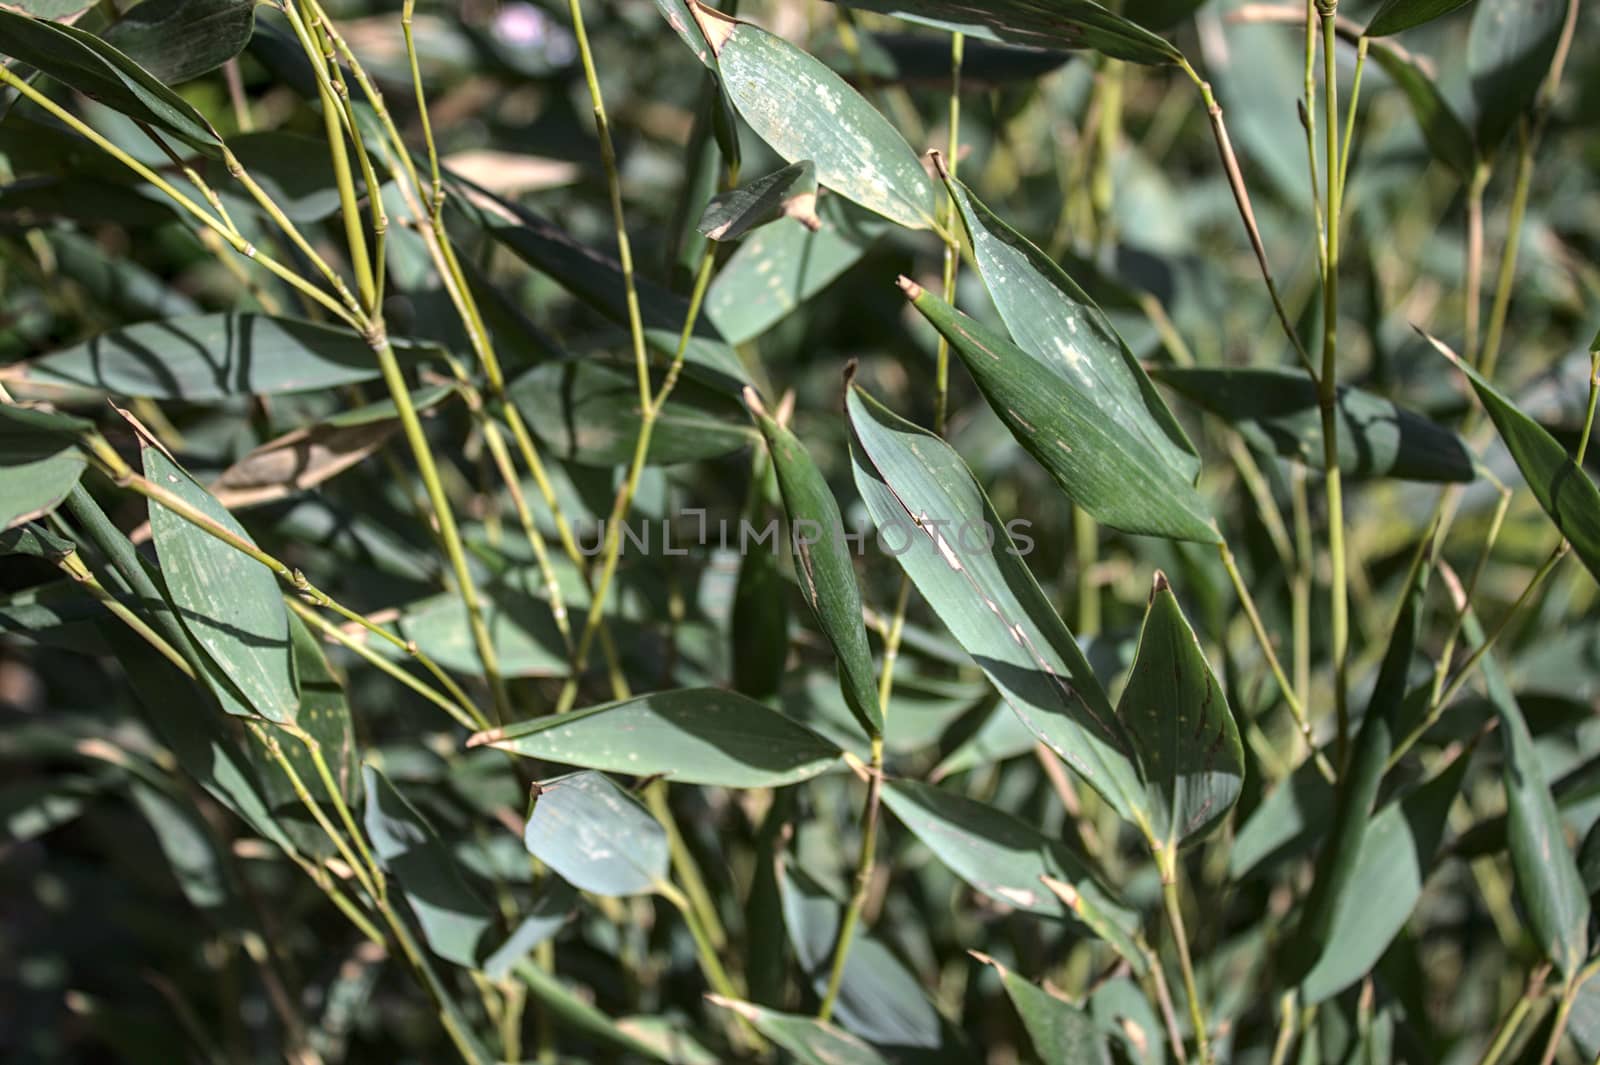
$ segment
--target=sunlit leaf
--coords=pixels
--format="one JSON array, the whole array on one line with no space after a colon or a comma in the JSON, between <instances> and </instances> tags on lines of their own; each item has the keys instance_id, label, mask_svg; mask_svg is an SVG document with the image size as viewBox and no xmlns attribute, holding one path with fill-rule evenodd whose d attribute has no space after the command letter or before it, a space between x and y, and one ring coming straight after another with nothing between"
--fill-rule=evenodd
<instances>
[{"instance_id":1,"label":"sunlit leaf","mask_svg":"<svg viewBox=\"0 0 1600 1065\"><path fill-rule=\"evenodd\" d=\"M987 955L973 952L975 959L996 969L1007 995L1018 1013L1040 1059L1058 1065L1110 1065L1111 1059L1104 1035L1098 1031L1092 1018L1081 1009L1022 978Z\"/></svg>"},{"instance_id":2,"label":"sunlit leaf","mask_svg":"<svg viewBox=\"0 0 1600 1065\"><path fill-rule=\"evenodd\" d=\"M1182 55L1171 43L1092 0L1006 0L978 5L956 0L847 0L848 6L877 11L986 38L1035 47L1065 49L1093 49L1115 58L1156 65L1180 62Z\"/></svg>"},{"instance_id":3,"label":"sunlit leaf","mask_svg":"<svg viewBox=\"0 0 1600 1065\"><path fill-rule=\"evenodd\" d=\"M133 59L158 80L172 85L208 73L239 54L247 44L254 29L255 0L145 0L126 12L104 34L104 39Z\"/></svg>"},{"instance_id":4,"label":"sunlit leaf","mask_svg":"<svg viewBox=\"0 0 1600 1065\"><path fill-rule=\"evenodd\" d=\"M887 1065L886 1060L868 1044L855 1036L810 1017L779 1013L750 1003L711 995L709 1000L715 1005L732 1011L749 1022L764 1036L788 1052L799 1065Z\"/></svg>"},{"instance_id":5,"label":"sunlit leaf","mask_svg":"<svg viewBox=\"0 0 1600 1065\"><path fill-rule=\"evenodd\" d=\"M723 242L736 241L756 228L784 217L794 218L813 230L821 226L815 212L816 199L814 169L809 161L803 160L711 198L698 223L698 231L712 240Z\"/></svg>"},{"instance_id":6,"label":"sunlit leaf","mask_svg":"<svg viewBox=\"0 0 1600 1065\"><path fill-rule=\"evenodd\" d=\"M529 852L578 889L605 896L628 896L648 893L667 880L669 861L667 833L643 805L601 773L581 771L541 784L525 828L524 840Z\"/></svg>"},{"instance_id":7,"label":"sunlit leaf","mask_svg":"<svg viewBox=\"0 0 1600 1065\"><path fill-rule=\"evenodd\" d=\"M79 482L88 461L77 444L78 436L93 427L91 423L78 418L0 403L0 529L8 529L54 509Z\"/></svg>"}]
</instances>

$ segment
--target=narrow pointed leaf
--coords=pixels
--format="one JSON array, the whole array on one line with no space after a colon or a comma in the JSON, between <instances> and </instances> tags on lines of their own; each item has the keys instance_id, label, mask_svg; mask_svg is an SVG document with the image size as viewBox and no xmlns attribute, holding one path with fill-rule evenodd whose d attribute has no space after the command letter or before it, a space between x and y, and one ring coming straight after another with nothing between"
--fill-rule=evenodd
<instances>
[{"instance_id":1,"label":"narrow pointed leaf","mask_svg":"<svg viewBox=\"0 0 1600 1065\"><path fill-rule=\"evenodd\" d=\"M777 551L760 548L744 551L740 559L730 626L734 689L754 699L765 700L779 693L787 663L789 647L789 585L780 571Z\"/></svg>"},{"instance_id":2,"label":"narrow pointed leaf","mask_svg":"<svg viewBox=\"0 0 1600 1065\"><path fill-rule=\"evenodd\" d=\"M1456 113L1433 79L1409 54L1405 55L1381 42L1374 42L1369 51L1405 95L1431 153L1463 178L1470 177L1478 162L1478 153L1473 133Z\"/></svg>"},{"instance_id":3,"label":"narrow pointed leaf","mask_svg":"<svg viewBox=\"0 0 1600 1065\"><path fill-rule=\"evenodd\" d=\"M1105 1038L1089 1015L1081 1009L1019 976L989 956L973 952L974 959L995 968L1003 987L1022 1020L1038 1058L1053 1065L1110 1065L1111 1057Z\"/></svg>"},{"instance_id":4,"label":"narrow pointed leaf","mask_svg":"<svg viewBox=\"0 0 1600 1065\"><path fill-rule=\"evenodd\" d=\"M1130 742L1074 638L1045 597L979 483L957 453L942 440L893 414L858 387L850 388L847 400L856 484L886 550L890 551L951 633L995 685L1015 713L1124 817L1133 818L1143 794Z\"/></svg>"},{"instance_id":5,"label":"narrow pointed leaf","mask_svg":"<svg viewBox=\"0 0 1600 1065\"><path fill-rule=\"evenodd\" d=\"M834 651L838 665L841 689L851 710L869 736L881 736L884 723L876 687L872 656L863 621L862 601L839 507L825 479L800 440L768 414L753 392L747 392L747 403L767 442L787 514L795 553L795 568L805 598Z\"/></svg>"},{"instance_id":6,"label":"narrow pointed leaf","mask_svg":"<svg viewBox=\"0 0 1600 1065\"><path fill-rule=\"evenodd\" d=\"M716 56L724 89L746 122L786 162L813 161L818 183L895 222L912 229L929 229L935 221L935 187L918 157L892 125L840 77L814 57L761 28L737 20L690 0L701 29Z\"/></svg>"},{"instance_id":7,"label":"narrow pointed leaf","mask_svg":"<svg viewBox=\"0 0 1600 1065\"><path fill-rule=\"evenodd\" d=\"M673 1059L624 1027L592 1004L592 995L580 991L530 961L524 960L515 965L513 971L526 985L532 998L547 1011L557 1025L624 1052L671 1065Z\"/></svg>"},{"instance_id":8,"label":"narrow pointed leaf","mask_svg":"<svg viewBox=\"0 0 1600 1065\"><path fill-rule=\"evenodd\" d=\"M1465 5L1472 0L1386 0L1369 21L1365 34L1369 37L1379 37L1391 35L1436 19Z\"/></svg>"},{"instance_id":9,"label":"narrow pointed leaf","mask_svg":"<svg viewBox=\"0 0 1600 1065\"><path fill-rule=\"evenodd\" d=\"M226 683L237 691L250 711L274 722L293 723L299 704L291 652L289 617L274 575L265 566L195 526L153 500L148 506L152 536L167 587L181 622ZM157 446L145 442L142 447L145 477L170 491L237 536L250 541L250 536L225 508Z\"/></svg>"},{"instance_id":10,"label":"narrow pointed leaf","mask_svg":"<svg viewBox=\"0 0 1600 1065\"><path fill-rule=\"evenodd\" d=\"M431 950L443 959L467 968L476 968L488 935L498 922L494 908L467 880L447 847L424 816L375 767L368 765L362 769L366 796L365 827L377 859L400 886Z\"/></svg>"},{"instance_id":11,"label":"narrow pointed leaf","mask_svg":"<svg viewBox=\"0 0 1600 1065\"><path fill-rule=\"evenodd\" d=\"M1475 131L1480 150L1490 154L1521 117L1532 109L1557 49L1570 0L1478 0L1474 10L1467 50L1467 67L1478 109Z\"/></svg>"},{"instance_id":12,"label":"narrow pointed leaf","mask_svg":"<svg viewBox=\"0 0 1600 1065\"><path fill-rule=\"evenodd\" d=\"M52 561L63 559L76 551L76 545L71 541L52 533L36 523L30 522L0 531L0 556L17 554Z\"/></svg>"},{"instance_id":13,"label":"narrow pointed leaf","mask_svg":"<svg viewBox=\"0 0 1600 1065\"><path fill-rule=\"evenodd\" d=\"M189 80L216 69L243 51L253 33L255 0L145 0L127 12L105 31L102 38L125 53L161 82L171 84Z\"/></svg>"},{"instance_id":14,"label":"narrow pointed leaf","mask_svg":"<svg viewBox=\"0 0 1600 1065\"><path fill-rule=\"evenodd\" d=\"M1437 341L1432 341L1468 378L1538 502L1595 578L1600 581L1600 491L1584 470L1576 464L1565 448L1546 430Z\"/></svg>"},{"instance_id":15,"label":"narrow pointed leaf","mask_svg":"<svg viewBox=\"0 0 1600 1065\"><path fill-rule=\"evenodd\" d=\"M630 896L648 893L667 880L670 859L666 831L638 801L600 772L581 771L542 784L525 827L524 840L529 852L578 889L604 896Z\"/></svg>"},{"instance_id":16,"label":"narrow pointed leaf","mask_svg":"<svg viewBox=\"0 0 1600 1065\"><path fill-rule=\"evenodd\" d=\"M844 1031L810 1017L781 1013L749 1003L713 995L708 998L713 1004L732 1011L749 1022L764 1036L790 1054L799 1065L887 1065L887 1061L871 1045Z\"/></svg>"},{"instance_id":17,"label":"narrow pointed leaf","mask_svg":"<svg viewBox=\"0 0 1600 1065\"><path fill-rule=\"evenodd\" d=\"M736 241L754 229L784 217L793 217L812 229L821 225L815 214L815 171L809 160L802 160L737 188L713 197L707 205L698 223L698 231L710 239L721 242Z\"/></svg>"},{"instance_id":18,"label":"narrow pointed leaf","mask_svg":"<svg viewBox=\"0 0 1600 1065\"><path fill-rule=\"evenodd\" d=\"M1146 962L1135 941L1139 925L1139 915L1114 899L1096 879L1084 860L1062 843L1012 815L954 792L910 781L888 781L882 792L883 801L899 820L961 879L985 895L1027 913L1078 921L1103 939L1134 966L1141 969ZM1076 896L1070 908L1055 892L1043 886L1043 876L1065 884Z\"/></svg>"},{"instance_id":19,"label":"narrow pointed leaf","mask_svg":"<svg viewBox=\"0 0 1600 1065\"><path fill-rule=\"evenodd\" d=\"M92 428L92 423L73 417L0 403L0 530L8 529L54 509L78 483L88 462L77 443L79 435Z\"/></svg>"},{"instance_id":20,"label":"narrow pointed leaf","mask_svg":"<svg viewBox=\"0 0 1600 1065\"><path fill-rule=\"evenodd\" d=\"M381 374L370 346L354 331L296 320L253 314L222 313L142 323L109 331L84 343L42 356L26 364L25 379L45 384L61 384L100 389L115 395L206 402L236 395L262 395L318 390L375 379ZM396 353L403 361L438 354L432 346L396 339Z\"/></svg>"},{"instance_id":21,"label":"narrow pointed leaf","mask_svg":"<svg viewBox=\"0 0 1600 1065\"><path fill-rule=\"evenodd\" d=\"M113 45L81 29L0 9L0 53L32 66L72 88L137 121L143 122L206 154L221 157L223 145L218 134L198 111Z\"/></svg>"},{"instance_id":22,"label":"narrow pointed leaf","mask_svg":"<svg viewBox=\"0 0 1600 1065\"><path fill-rule=\"evenodd\" d=\"M969 189L946 173L946 183L963 220L978 269L1016 345L1059 377L1064 388L1080 395L1141 439L1168 465L1191 482L1201 466L1193 445L1139 363L1100 308L1052 259L990 211Z\"/></svg>"},{"instance_id":23,"label":"narrow pointed leaf","mask_svg":"<svg viewBox=\"0 0 1600 1065\"><path fill-rule=\"evenodd\" d=\"M533 903L522 912L521 921L510 935L484 959L482 970L491 980L502 980L539 945L549 941L568 923L577 905L577 894L566 881L551 878L542 887L540 893Z\"/></svg>"},{"instance_id":24,"label":"narrow pointed leaf","mask_svg":"<svg viewBox=\"0 0 1600 1065\"><path fill-rule=\"evenodd\" d=\"M917 310L947 338L990 404L1020 444L1043 465L1065 494L1101 523L1126 532L1216 544L1220 537L1208 508L1185 472L1169 464L1165 457L1126 424L1122 416L1102 408L1090 388L1081 390L997 333L965 315L911 281L902 279L901 285ZM1069 365L1084 357L1069 343L1061 353Z\"/></svg>"},{"instance_id":25,"label":"narrow pointed leaf","mask_svg":"<svg viewBox=\"0 0 1600 1065\"><path fill-rule=\"evenodd\" d=\"M1150 830L1163 849L1172 849L1207 831L1227 814L1237 800L1244 777L1243 750L1231 710L1164 575L1157 573L1133 668L1118 705L1118 714L1138 750L1145 781Z\"/></svg>"},{"instance_id":26,"label":"narrow pointed leaf","mask_svg":"<svg viewBox=\"0 0 1600 1065\"><path fill-rule=\"evenodd\" d=\"M972 36L1039 48L1096 50L1111 57L1149 65L1178 63L1183 55L1168 41L1091 0L1000 0L994 3L974 4L960 0L846 0L847 5L964 31Z\"/></svg>"},{"instance_id":27,"label":"narrow pointed leaf","mask_svg":"<svg viewBox=\"0 0 1600 1065\"><path fill-rule=\"evenodd\" d=\"M513 753L586 768L644 776L661 774L676 782L734 787L774 787L806 780L835 766L842 752L817 734L759 703L732 692L707 688L661 692L561 715L524 722L473 736L470 746L488 744Z\"/></svg>"}]
</instances>

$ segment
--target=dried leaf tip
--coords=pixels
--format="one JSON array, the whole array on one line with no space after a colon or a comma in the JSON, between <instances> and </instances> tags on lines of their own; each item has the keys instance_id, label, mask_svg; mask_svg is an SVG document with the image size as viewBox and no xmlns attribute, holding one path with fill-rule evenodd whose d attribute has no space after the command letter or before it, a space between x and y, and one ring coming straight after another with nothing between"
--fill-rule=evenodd
<instances>
[{"instance_id":1,"label":"dried leaf tip","mask_svg":"<svg viewBox=\"0 0 1600 1065\"><path fill-rule=\"evenodd\" d=\"M742 398L747 408L758 418L764 418L768 417L767 409L760 396L753 387L746 385L742 391Z\"/></svg>"},{"instance_id":2,"label":"dried leaf tip","mask_svg":"<svg viewBox=\"0 0 1600 1065\"><path fill-rule=\"evenodd\" d=\"M1151 595L1152 602L1154 597L1164 592L1170 592L1170 583L1163 571L1158 570L1154 572Z\"/></svg>"},{"instance_id":3,"label":"dried leaf tip","mask_svg":"<svg viewBox=\"0 0 1600 1065\"><path fill-rule=\"evenodd\" d=\"M739 23L736 19L695 0L689 0L690 10L714 55L720 57L721 51Z\"/></svg>"},{"instance_id":4,"label":"dried leaf tip","mask_svg":"<svg viewBox=\"0 0 1600 1065\"><path fill-rule=\"evenodd\" d=\"M1412 322L1412 328L1428 343L1443 356L1459 367L1463 365L1459 355L1447 345L1418 325Z\"/></svg>"},{"instance_id":5,"label":"dried leaf tip","mask_svg":"<svg viewBox=\"0 0 1600 1065\"><path fill-rule=\"evenodd\" d=\"M465 745L469 748L495 744L505 738L505 730L501 728L496 728L477 733L469 737Z\"/></svg>"},{"instance_id":6,"label":"dried leaf tip","mask_svg":"<svg viewBox=\"0 0 1600 1065\"><path fill-rule=\"evenodd\" d=\"M783 427L788 427L792 419L796 404L796 394L793 389L789 389L781 396L774 415L776 422Z\"/></svg>"},{"instance_id":7,"label":"dried leaf tip","mask_svg":"<svg viewBox=\"0 0 1600 1065\"><path fill-rule=\"evenodd\" d=\"M909 300L915 301L923 295L925 291L922 286L904 275L899 275L896 283Z\"/></svg>"},{"instance_id":8,"label":"dried leaf tip","mask_svg":"<svg viewBox=\"0 0 1600 1065\"><path fill-rule=\"evenodd\" d=\"M859 359L852 357L847 361L843 373L844 388L847 390L852 386L859 367Z\"/></svg>"},{"instance_id":9,"label":"dried leaf tip","mask_svg":"<svg viewBox=\"0 0 1600 1065\"><path fill-rule=\"evenodd\" d=\"M817 196L816 192L812 191L798 194L783 201L781 210L784 216L795 220L812 232L820 231L823 223L816 212Z\"/></svg>"},{"instance_id":10,"label":"dried leaf tip","mask_svg":"<svg viewBox=\"0 0 1600 1065\"><path fill-rule=\"evenodd\" d=\"M935 147L928 150L927 155L936 174L940 179L947 182L952 178L946 161L942 152Z\"/></svg>"}]
</instances>

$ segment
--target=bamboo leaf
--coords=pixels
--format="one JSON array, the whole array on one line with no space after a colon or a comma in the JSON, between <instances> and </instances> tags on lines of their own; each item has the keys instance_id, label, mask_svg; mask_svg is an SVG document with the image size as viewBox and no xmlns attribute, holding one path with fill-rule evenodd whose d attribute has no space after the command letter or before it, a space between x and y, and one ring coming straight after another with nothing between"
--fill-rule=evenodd
<instances>
[{"instance_id":1,"label":"bamboo leaf","mask_svg":"<svg viewBox=\"0 0 1600 1065\"><path fill-rule=\"evenodd\" d=\"M1370 45L1370 53L1405 95L1427 143L1434 156L1464 178L1471 176L1478 163L1478 151L1474 135L1439 89L1434 79L1408 54L1403 54L1380 41Z\"/></svg>"},{"instance_id":2,"label":"bamboo leaf","mask_svg":"<svg viewBox=\"0 0 1600 1065\"><path fill-rule=\"evenodd\" d=\"M591 1001L592 995L580 992L562 980L529 961L521 961L514 966L515 975L526 984L532 997L547 1010L557 1024L608 1046L655 1061L672 1065L675 1059L635 1034L594 1006Z\"/></svg>"},{"instance_id":3,"label":"bamboo leaf","mask_svg":"<svg viewBox=\"0 0 1600 1065\"><path fill-rule=\"evenodd\" d=\"M670 857L666 831L638 801L600 772L581 771L539 785L523 836L528 852L578 889L603 896L629 896L650 893L667 880Z\"/></svg>"},{"instance_id":4,"label":"bamboo leaf","mask_svg":"<svg viewBox=\"0 0 1600 1065\"><path fill-rule=\"evenodd\" d=\"M523 722L477 734L469 740L469 746L490 745L512 753L585 768L645 776L661 774L676 782L741 788L779 786L809 779L835 766L840 750L813 732L761 704L732 692L706 688L659 692L557 716Z\"/></svg>"},{"instance_id":5,"label":"bamboo leaf","mask_svg":"<svg viewBox=\"0 0 1600 1065\"><path fill-rule=\"evenodd\" d=\"M224 707L232 713L244 709L276 723L293 723L300 702L291 653L289 617L274 575L267 567L195 526L154 500L148 507L152 536L167 587L181 624L199 646L214 688L237 692L243 707L224 697ZM233 534L249 541L250 536L225 508L159 447L140 437L146 479L170 491Z\"/></svg>"},{"instance_id":6,"label":"bamboo leaf","mask_svg":"<svg viewBox=\"0 0 1600 1065\"><path fill-rule=\"evenodd\" d=\"M822 226L816 214L816 188L814 168L809 160L802 160L737 188L713 197L707 205L698 223L698 231L712 240L722 242L736 241L756 228L785 217L793 218L813 232Z\"/></svg>"},{"instance_id":7,"label":"bamboo leaf","mask_svg":"<svg viewBox=\"0 0 1600 1065\"><path fill-rule=\"evenodd\" d=\"M176 137L179 141L210 156L221 157L223 147L219 134L199 112L128 56L106 41L74 27L0 9L0 53L29 65L117 111Z\"/></svg>"},{"instance_id":8,"label":"bamboo leaf","mask_svg":"<svg viewBox=\"0 0 1600 1065\"><path fill-rule=\"evenodd\" d=\"M1107 942L1138 971L1145 967L1145 957L1136 944L1139 914L1119 902L1098 882L1084 860L1065 845L1001 810L950 791L910 781L887 781L882 793L883 801L899 820L961 879L985 895L1023 912L1079 922ZM1073 901L1070 906L1057 893L1042 886L1046 877L1065 887Z\"/></svg>"},{"instance_id":9,"label":"bamboo leaf","mask_svg":"<svg viewBox=\"0 0 1600 1065\"><path fill-rule=\"evenodd\" d=\"M1110 1065L1111 1058L1104 1035L1097 1030L1094 1020L1081 1009L1017 975L988 955L973 951L969 952L978 961L995 969L1007 994L1021 1019L1040 1060L1057 1065Z\"/></svg>"},{"instance_id":10,"label":"bamboo leaf","mask_svg":"<svg viewBox=\"0 0 1600 1065\"><path fill-rule=\"evenodd\" d=\"M1238 798L1244 775L1243 750L1230 707L1163 574L1157 571L1132 671L1118 704L1118 715L1135 743L1144 777L1149 828L1160 849L1171 850L1202 834L1228 814Z\"/></svg>"},{"instance_id":11,"label":"bamboo leaf","mask_svg":"<svg viewBox=\"0 0 1600 1065\"><path fill-rule=\"evenodd\" d=\"M65 558L76 551L76 544L52 533L36 523L30 522L0 531L0 555L23 555L50 561L54 561Z\"/></svg>"},{"instance_id":12,"label":"bamboo leaf","mask_svg":"<svg viewBox=\"0 0 1600 1065\"><path fill-rule=\"evenodd\" d=\"M1386 0L1369 21L1364 34L1369 37L1379 37L1391 35L1436 19L1465 5L1472 0Z\"/></svg>"},{"instance_id":13,"label":"bamboo leaf","mask_svg":"<svg viewBox=\"0 0 1600 1065\"><path fill-rule=\"evenodd\" d=\"M1132 352L1094 301L1061 267L987 208L964 184L950 177L941 160L938 165L968 233L977 267L1016 345L1060 379L1057 387L1072 391L1142 439L1163 462L1191 482L1197 476L1201 462L1190 440Z\"/></svg>"},{"instance_id":14,"label":"bamboo leaf","mask_svg":"<svg viewBox=\"0 0 1600 1065\"><path fill-rule=\"evenodd\" d=\"M1555 55L1570 0L1478 0L1473 15L1467 50L1467 67L1478 108L1475 130L1478 144L1483 153L1492 153L1521 116L1531 111Z\"/></svg>"},{"instance_id":15,"label":"bamboo leaf","mask_svg":"<svg viewBox=\"0 0 1600 1065\"><path fill-rule=\"evenodd\" d=\"M1132 819L1144 798L1130 741L1082 653L1021 558L1009 532L961 457L946 442L893 414L858 387L850 387L847 399L856 486L883 542L954 637L982 669L1026 726L1097 790L1122 816Z\"/></svg>"},{"instance_id":16,"label":"bamboo leaf","mask_svg":"<svg viewBox=\"0 0 1600 1065\"><path fill-rule=\"evenodd\" d=\"M214 70L243 51L253 33L255 0L144 0L123 15L104 32L103 39L129 56L159 81L169 84L187 81Z\"/></svg>"},{"instance_id":17,"label":"bamboo leaf","mask_svg":"<svg viewBox=\"0 0 1600 1065\"><path fill-rule=\"evenodd\" d=\"M537 433L558 457L581 465L611 468L631 461L642 423L639 389L634 373L587 360L544 364L513 382L509 394ZM653 465L672 465L721 457L751 445L755 435L739 421L739 406L726 395L694 380L681 379L656 420L647 460Z\"/></svg>"},{"instance_id":18,"label":"bamboo leaf","mask_svg":"<svg viewBox=\"0 0 1600 1065\"><path fill-rule=\"evenodd\" d=\"M494 908L467 880L450 851L427 820L373 765L362 767L366 797L365 827L379 862L397 880L430 949L442 959L464 967L477 968L488 934L499 924Z\"/></svg>"},{"instance_id":19,"label":"bamboo leaf","mask_svg":"<svg viewBox=\"0 0 1600 1065\"><path fill-rule=\"evenodd\" d=\"M1180 63L1183 55L1168 41L1091 0L1008 0L978 5L959 0L847 0L847 6L881 12L981 38L1040 48L1091 49L1111 57L1149 65Z\"/></svg>"},{"instance_id":20,"label":"bamboo leaf","mask_svg":"<svg viewBox=\"0 0 1600 1065\"><path fill-rule=\"evenodd\" d=\"M796 570L804 596L833 649L838 663L841 690L853 714L870 737L882 736L884 721L876 686L871 650L863 624L862 601L838 504L819 469L797 437L770 416L752 389L746 391L746 403L766 439L787 514L796 556Z\"/></svg>"},{"instance_id":21,"label":"bamboo leaf","mask_svg":"<svg viewBox=\"0 0 1600 1065\"><path fill-rule=\"evenodd\" d=\"M867 1043L848 1033L814 1018L781 1013L745 1002L712 995L707 998L713 1004L734 1012L748 1021L764 1036L790 1054L799 1065L887 1065L887 1060Z\"/></svg>"},{"instance_id":22,"label":"bamboo leaf","mask_svg":"<svg viewBox=\"0 0 1600 1065\"><path fill-rule=\"evenodd\" d=\"M88 462L77 443L80 434L92 429L92 423L74 417L0 403L0 530L8 529L53 510L77 484Z\"/></svg>"},{"instance_id":23,"label":"bamboo leaf","mask_svg":"<svg viewBox=\"0 0 1600 1065\"><path fill-rule=\"evenodd\" d=\"M1428 340L1466 375L1542 508L1595 578L1600 581L1600 490L1555 438L1437 340L1429 336Z\"/></svg>"},{"instance_id":24,"label":"bamboo leaf","mask_svg":"<svg viewBox=\"0 0 1600 1065\"><path fill-rule=\"evenodd\" d=\"M730 627L734 689L754 699L765 700L777 694L780 689L789 651L789 585L780 571L776 550L756 549L744 551L740 560Z\"/></svg>"},{"instance_id":25,"label":"bamboo leaf","mask_svg":"<svg viewBox=\"0 0 1600 1065\"><path fill-rule=\"evenodd\" d=\"M264 395L319 390L378 378L380 373L370 345L354 331L297 320L246 313L222 313L152 321L111 330L81 344L45 355L25 364L24 381L99 389L118 396L210 402L237 395ZM404 362L439 355L439 348L406 340L394 340L395 352Z\"/></svg>"},{"instance_id":26,"label":"bamboo leaf","mask_svg":"<svg viewBox=\"0 0 1600 1065\"><path fill-rule=\"evenodd\" d=\"M1100 407L1090 388L1078 389L1004 337L968 317L904 277L900 285L916 309L948 339L991 406L1020 444L1046 469L1066 495L1101 523L1126 532L1208 543L1221 539L1207 505L1186 476L1116 415ZM1069 341L1060 353L1070 365L1082 357Z\"/></svg>"},{"instance_id":27,"label":"bamboo leaf","mask_svg":"<svg viewBox=\"0 0 1600 1065\"><path fill-rule=\"evenodd\" d=\"M771 33L690 0L700 27L715 54L724 89L748 125L786 162L813 161L818 183L909 229L926 229L935 225L935 187L917 156L891 124L839 76L815 58Z\"/></svg>"}]
</instances>

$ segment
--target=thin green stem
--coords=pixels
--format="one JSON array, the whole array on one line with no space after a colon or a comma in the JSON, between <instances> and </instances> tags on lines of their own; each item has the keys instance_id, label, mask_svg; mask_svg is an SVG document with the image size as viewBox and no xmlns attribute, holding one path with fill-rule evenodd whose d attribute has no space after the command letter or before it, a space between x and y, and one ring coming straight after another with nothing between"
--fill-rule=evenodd
<instances>
[{"instance_id":1,"label":"thin green stem","mask_svg":"<svg viewBox=\"0 0 1600 1065\"><path fill-rule=\"evenodd\" d=\"M714 900L671 810L668 793L668 783L664 780L655 780L644 789L646 805L666 832L674 869L683 887L704 933L716 949L721 949L728 941Z\"/></svg>"},{"instance_id":2,"label":"thin green stem","mask_svg":"<svg viewBox=\"0 0 1600 1065\"><path fill-rule=\"evenodd\" d=\"M131 609L104 587L75 552L54 560L56 565L74 581L83 587L110 612L176 668L192 679L196 677L194 669L182 654Z\"/></svg>"},{"instance_id":3,"label":"thin green stem","mask_svg":"<svg viewBox=\"0 0 1600 1065\"><path fill-rule=\"evenodd\" d=\"M363 860L357 858L349 843L333 824L310 791L291 760L283 750L278 738L262 723L250 720L249 727L272 760L279 766L302 805L332 843L358 883L375 905L383 898L371 877L369 868Z\"/></svg>"},{"instance_id":4,"label":"thin green stem","mask_svg":"<svg viewBox=\"0 0 1600 1065\"><path fill-rule=\"evenodd\" d=\"M961 102L960 90L964 55L964 34L956 31L951 38L950 66L952 83L948 106L948 168L951 179L955 178L959 162ZM943 435L948 414L949 363L949 340L941 334L938 339L936 355L936 387L935 432ZM946 239L943 255L943 297L948 304L953 301L960 254L959 241ZM947 231L953 235L956 228L957 209L953 194L947 194L944 215Z\"/></svg>"},{"instance_id":5,"label":"thin green stem","mask_svg":"<svg viewBox=\"0 0 1600 1065\"><path fill-rule=\"evenodd\" d=\"M862 823L861 843L852 893L842 917L833 951L829 977L817 1015L819 1020L826 1022L830 1019L838 999L853 941L870 891L876 853L876 844L883 775L883 741L881 737L873 737L867 783L868 792Z\"/></svg>"},{"instance_id":6,"label":"thin green stem","mask_svg":"<svg viewBox=\"0 0 1600 1065\"><path fill-rule=\"evenodd\" d=\"M678 910L691 934L702 971L716 994L735 1001L743 998L722 964L716 947L684 893L669 882L660 882L654 889ZM734 1031L748 1047L763 1052L767 1047L766 1041L744 1017L736 1015Z\"/></svg>"},{"instance_id":7,"label":"thin green stem","mask_svg":"<svg viewBox=\"0 0 1600 1065\"><path fill-rule=\"evenodd\" d=\"M1507 226L1506 240L1501 257L1495 292L1478 370L1485 379L1492 381L1497 367L1517 268L1522 232L1534 169L1534 138L1527 121L1518 124L1518 143L1513 190Z\"/></svg>"},{"instance_id":8,"label":"thin green stem","mask_svg":"<svg viewBox=\"0 0 1600 1065\"><path fill-rule=\"evenodd\" d=\"M1206 1018L1199 996L1181 905L1177 875L1177 856L1171 849L1157 853L1157 861L1161 865L1163 906L1178 958L1186 995L1190 1019L1195 1035L1197 1055L1201 1065L1209 1065L1213 1060L1210 1047Z\"/></svg>"}]
</instances>

